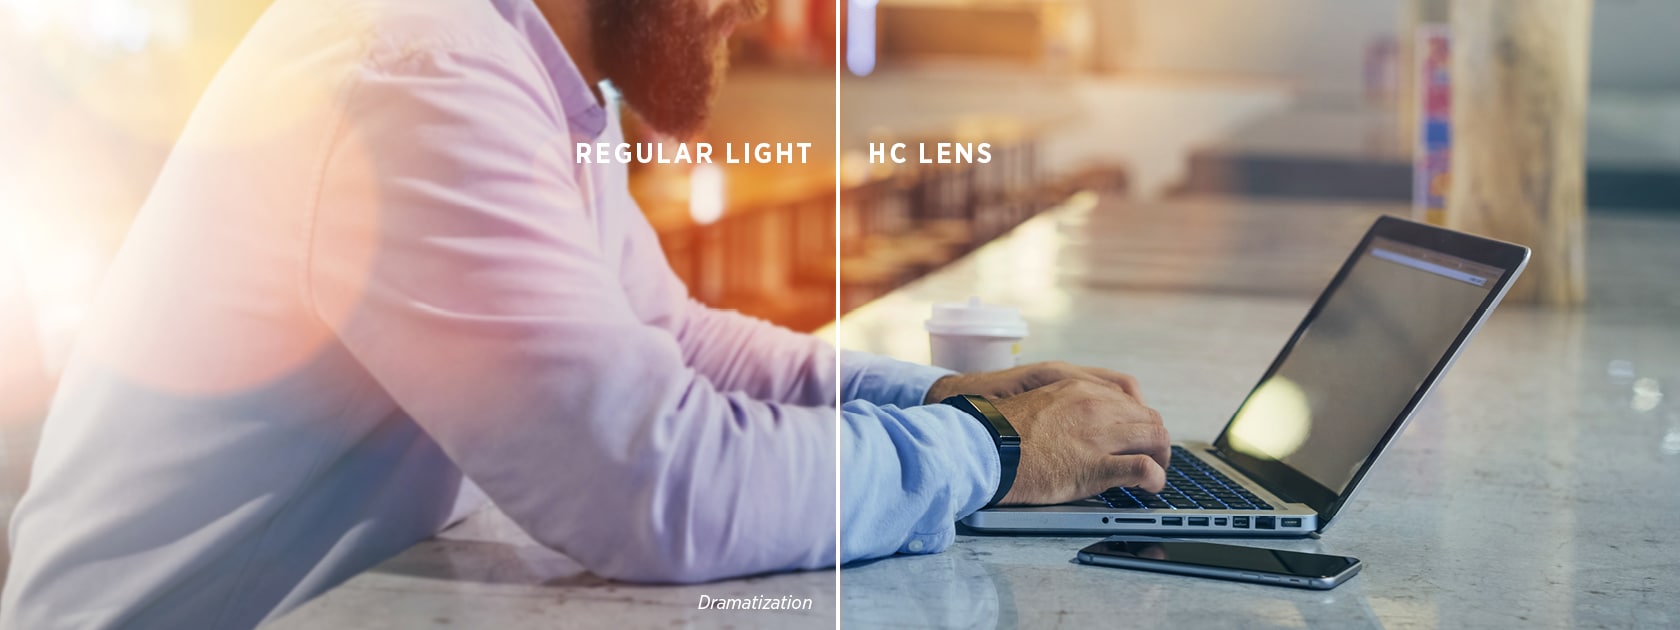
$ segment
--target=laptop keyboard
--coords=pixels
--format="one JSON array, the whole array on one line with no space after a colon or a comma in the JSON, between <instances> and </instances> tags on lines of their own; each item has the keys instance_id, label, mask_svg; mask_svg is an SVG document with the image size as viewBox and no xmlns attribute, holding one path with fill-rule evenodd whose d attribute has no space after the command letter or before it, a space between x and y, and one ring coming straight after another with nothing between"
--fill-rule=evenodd
<instances>
[{"instance_id":1,"label":"laptop keyboard","mask_svg":"<svg viewBox=\"0 0 1680 630\"><path fill-rule=\"evenodd\" d=\"M1093 498L1113 508L1134 509L1171 509L1270 510L1275 509L1239 484L1217 470L1208 466L1181 446L1173 446L1171 467L1167 471L1167 484L1161 493L1153 494L1134 488L1112 488Z\"/></svg>"}]
</instances>

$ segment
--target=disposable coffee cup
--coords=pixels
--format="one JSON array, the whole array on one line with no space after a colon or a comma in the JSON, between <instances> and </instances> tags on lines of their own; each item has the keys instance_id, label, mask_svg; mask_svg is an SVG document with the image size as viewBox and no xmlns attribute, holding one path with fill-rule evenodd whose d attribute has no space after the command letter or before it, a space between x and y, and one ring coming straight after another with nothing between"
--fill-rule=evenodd
<instances>
[{"instance_id":1,"label":"disposable coffee cup","mask_svg":"<svg viewBox=\"0 0 1680 630\"><path fill-rule=\"evenodd\" d=\"M929 334L932 363L937 366L963 373L1001 370L1015 366L1021 343L1027 336L1027 326L1016 307L983 304L977 296L966 302L940 303L933 305L931 318L924 325Z\"/></svg>"}]
</instances>

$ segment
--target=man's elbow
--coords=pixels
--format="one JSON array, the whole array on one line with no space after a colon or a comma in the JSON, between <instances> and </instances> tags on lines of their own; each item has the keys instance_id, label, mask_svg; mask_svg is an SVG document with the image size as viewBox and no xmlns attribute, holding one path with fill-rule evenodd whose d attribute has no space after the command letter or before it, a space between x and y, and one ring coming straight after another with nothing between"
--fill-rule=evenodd
<instances>
[{"instance_id":1,"label":"man's elbow","mask_svg":"<svg viewBox=\"0 0 1680 630\"><path fill-rule=\"evenodd\" d=\"M720 554L715 546L695 541L687 532L666 530L652 526L627 526L616 522L614 527L604 527L606 536L595 538L598 542L579 544L575 541L542 541L545 545L562 551L575 559L594 575L617 581L659 584L686 584L712 581L740 576L748 572L736 563L729 562L726 554Z\"/></svg>"},{"instance_id":2,"label":"man's elbow","mask_svg":"<svg viewBox=\"0 0 1680 630\"><path fill-rule=\"evenodd\" d=\"M737 574L721 567L670 559L654 555L640 557L627 557L625 562L610 562L591 568L592 572L604 578L624 582L658 584L690 584L707 582L737 577Z\"/></svg>"}]
</instances>

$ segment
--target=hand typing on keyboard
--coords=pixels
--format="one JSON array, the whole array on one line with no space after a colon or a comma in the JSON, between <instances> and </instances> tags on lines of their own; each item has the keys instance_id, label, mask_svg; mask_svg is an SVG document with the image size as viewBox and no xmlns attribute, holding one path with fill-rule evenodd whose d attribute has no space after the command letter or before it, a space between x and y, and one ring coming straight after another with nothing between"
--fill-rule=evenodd
<instances>
[{"instance_id":1,"label":"hand typing on keyboard","mask_svg":"<svg viewBox=\"0 0 1680 630\"><path fill-rule=\"evenodd\" d=\"M1166 483L1164 488L1147 492L1138 488L1115 487L1098 494L1095 498L1114 508L1170 509L1271 510L1272 506L1216 469L1206 465L1179 446L1173 446L1174 458L1166 473Z\"/></svg>"},{"instance_id":2,"label":"hand typing on keyboard","mask_svg":"<svg viewBox=\"0 0 1680 630\"><path fill-rule=\"evenodd\" d=\"M1088 497L1114 487L1134 487L1158 493L1166 484L1166 470L1170 463L1170 439L1159 414L1115 383L1100 384L1089 380L1063 380L992 402L1021 435L1021 458L1015 482L1001 503L1007 505L1055 504Z\"/></svg>"},{"instance_id":3,"label":"hand typing on keyboard","mask_svg":"<svg viewBox=\"0 0 1680 630\"><path fill-rule=\"evenodd\" d=\"M1063 381L1086 381L1092 384L1117 387L1141 402L1143 398L1136 379L1130 375L1099 367L1081 366L1059 361L1033 363L999 371L950 375L939 379L930 387L925 399L925 404L934 404L952 395L971 394L983 396L996 403L997 400Z\"/></svg>"}]
</instances>

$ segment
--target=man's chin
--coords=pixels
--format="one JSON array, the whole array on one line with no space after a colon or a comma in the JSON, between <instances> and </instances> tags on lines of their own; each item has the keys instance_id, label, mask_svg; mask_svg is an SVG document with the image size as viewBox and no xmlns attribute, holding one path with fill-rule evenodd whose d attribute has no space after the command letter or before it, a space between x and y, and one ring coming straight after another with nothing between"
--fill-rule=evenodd
<instances>
[{"instance_id":1,"label":"man's chin","mask_svg":"<svg viewBox=\"0 0 1680 630\"><path fill-rule=\"evenodd\" d=\"M699 135L706 127L709 121L710 107L710 96L704 105L679 111L662 109L657 106L647 108L645 103L626 95L625 103L629 110L635 114L643 124L661 136L675 140L684 141Z\"/></svg>"},{"instance_id":2,"label":"man's chin","mask_svg":"<svg viewBox=\"0 0 1680 630\"><path fill-rule=\"evenodd\" d=\"M664 136L683 140L694 136L705 128L708 116L728 63L728 41L720 35L736 19L709 19L699 12L698 4L665 0L593 0L591 4L596 24L595 42L597 62L617 87L627 106L649 127ZM739 12L744 5L726 5Z\"/></svg>"},{"instance_id":3,"label":"man's chin","mask_svg":"<svg viewBox=\"0 0 1680 630\"><path fill-rule=\"evenodd\" d=\"M707 126L727 65L726 60L718 63L711 75L710 83L702 91L697 88L679 90L677 94L659 91L655 85L635 95L625 93L626 104L648 126L663 136L678 140L687 140L701 133Z\"/></svg>"}]
</instances>

